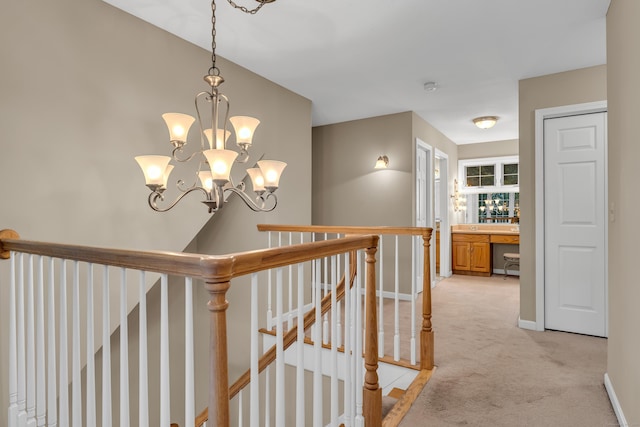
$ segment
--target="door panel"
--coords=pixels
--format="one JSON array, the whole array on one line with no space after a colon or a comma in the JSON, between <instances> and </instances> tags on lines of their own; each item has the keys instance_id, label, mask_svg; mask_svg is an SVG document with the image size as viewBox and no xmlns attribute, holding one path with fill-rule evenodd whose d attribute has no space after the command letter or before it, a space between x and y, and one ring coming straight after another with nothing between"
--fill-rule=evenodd
<instances>
[{"instance_id":1,"label":"door panel","mask_svg":"<svg viewBox=\"0 0 640 427\"><path fill-rule=\"evenodd\" d=\"M545 219L545 328L601 336L606 336L606 197L605 190L606 132L606 112L577 116L548 119L544 121Z\"/></svg>"}]
</instances>

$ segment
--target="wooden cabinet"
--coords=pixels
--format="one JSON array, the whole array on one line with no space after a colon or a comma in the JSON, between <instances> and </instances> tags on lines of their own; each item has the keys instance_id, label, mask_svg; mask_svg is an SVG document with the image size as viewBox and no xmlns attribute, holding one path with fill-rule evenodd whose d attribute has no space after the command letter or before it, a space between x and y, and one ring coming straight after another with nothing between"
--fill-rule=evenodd
<instances>
[{"instance_id":1,"label":"wooden cabinet","mask_svg":"<svg viewBox=\"0 0 640 427\"><path fill-rule=\"evenodd\" d=\"M490 276L492 271L492 262L490 236L487 234L474 234L454 233L452 236L452 255L453 273L472 275Z\"/></svg>"}]
</instances>

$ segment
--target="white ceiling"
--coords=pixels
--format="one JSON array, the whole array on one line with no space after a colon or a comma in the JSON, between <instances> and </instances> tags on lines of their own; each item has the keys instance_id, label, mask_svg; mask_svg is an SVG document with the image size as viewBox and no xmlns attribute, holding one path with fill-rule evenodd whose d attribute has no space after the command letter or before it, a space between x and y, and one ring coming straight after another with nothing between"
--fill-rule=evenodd
<instances>
[{"instance_id":1,"label":"white ceiling","mask_svg":"<svg viewBox=\"0 0 640 427\"><path fill-rule=\"evenodd\" d=\"M233 8L224 0L217 0L217 53L226 58L312 100L314 126L412 110L458 144L518 139L518 80L526 78L606 63L605 18L610 0L281 0L265 5L257 15L247 15ZM104 0L109 3L197 45L211 50L210 0ZM485 115L500 116L498 124L490 130L477 130L470 119ZM436 92L425 92L423 84L433 80L440 86ZM254 8L256 0L234 0L239 4Z\"/></svg>"}]
</instances>

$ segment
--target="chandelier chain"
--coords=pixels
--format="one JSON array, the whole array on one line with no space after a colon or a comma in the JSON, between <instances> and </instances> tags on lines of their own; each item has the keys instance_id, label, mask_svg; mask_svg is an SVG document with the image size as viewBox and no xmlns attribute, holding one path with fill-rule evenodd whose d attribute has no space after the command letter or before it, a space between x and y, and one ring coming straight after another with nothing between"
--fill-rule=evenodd
<instances>
[{"instance_id":1,"label":"chandelier chain","mask_svg":"<svg viewBox=\"0 0 640 427\"><path fill-rule=\"evenodd\" d=\"M212 12L212 16L211 20L212 28L211 33L212 41L211 46L212 50L212 54L211 58L212 64L211 68L209 70L209 75L216 75L216 76L220 75L220 71L216 65L217 56L216 55L216 6L215 1L212 1L211 8Z\"/></svg>"},{"instance_id":2,"label":"chandelier chain","mask_svg":"<svg viewBox=\"0 0 640 427\"><path fill-rule=\"evenodd\" d=\"M231 6L242 11L243 12L249 14L256 14L264 5L267 1L265 1L257 0L259 4L256 8L252 9L248 9L247 7L238 5L232 0L227 0Z\"/></svg>"}]
</instances>

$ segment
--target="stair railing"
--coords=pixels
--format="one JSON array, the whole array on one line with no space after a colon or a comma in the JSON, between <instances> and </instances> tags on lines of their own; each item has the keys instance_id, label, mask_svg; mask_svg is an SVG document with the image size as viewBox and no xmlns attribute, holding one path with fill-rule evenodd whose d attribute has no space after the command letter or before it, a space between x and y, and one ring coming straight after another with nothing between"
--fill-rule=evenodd
<instances>
[{"instance_id":1,"label":"stair railing","mask_svg":"<svg viewBox=\"0 0 640 427\"><path fill-rule=\"evenodd\" d=\"M381 426L381 392L378 382L377 320L375 306L375 267L378 235L357 236L220 256L214 256L167 252L133 251L36 242L21 240L15 232L3 229L0 233L0 256L10 259L10 329L8 350L10 354L9 409L9 426L38 425L96 425L98 412L102 414L102 425L138 425L142 427L152 424L168 427L175 416L170 413L171 401L169 346L169 292L177 288L169 280L179 276L185 293L185 337L183 342L185 349L185 420L194 420L195 392L194 378L195 374L193 342L193 279L202 280L209 295L208 307L210 324L208 418L215 426L227 426L231 423L227 329L227 295L232 279L250 274L252 285L252 305L258 304L258 274L274 268L278 277L288 265L298 266L311 262L315 267L312 272L316 280L321 280L320 261L326 257L336 259L339 254L363 253L356 262L366 262L366 274L361 278L365 296L365 306L356 303L360 298L351 297L349 305L366 311L368 316L353 314L352 319L366 319L365 323L351 328L364 331L364 348L360 338L348 339L355 346L348 352L358 357L364 353L364 377L351 383L354 389L360 389L361 409L347 425ZM146 273L158 273L160 277L160 373L149 376L146 357L152 353L147 350L146 317ZM113 270L118 273L120 288L120 350L119 423L112 419L111 362L109 319ZM127 291L137 270L140 278L137 286L139 298L139 378L137 402L129 398L128 331ZM97 354L93 342L96 314L93 307L102 307L102 392L95 386ZM149 402L150 377L159 377L159 414L151 414ZM259 422L261 397L251 394L251 426L267 424L273 418L268 415ZM276 352L276 390L284 387L283 365L284 347L280 339ZM275 415L276 425L284 425L283 391L278 390ZM281 297L277 303L277 336L283 337L284 312ZM81 350L81 312L85 312L86 352ZM314 411L314 425L325 425L324 407ZM340 285L334 279L330 297L332 304L337 301ZM331 423L336 423L336 413L344 409L331 406ZM99 305L95 303L94 288L103 290ZM320 329L316 327L314 347L320 345ZM355 357L351 362L355 373L362 372ZM322 305L314 307L316 318L322 317ZM323 386L315 381L313 390L323 393ZM278 291L282 297L282 281L276 279ZM330 396L331 404L335 405L338 397ZM66 296L67 288L71 288L71 299ZM259 359L252 356L252 368ZM68 364L72 366L70 379L67 370ZM319 364L320 357L316 357L312 363Z\"/></svg>"},{"instance_id":2,"label":"stair railing","mask_svg":"<svg viewBox=\"0 0 640 427\"><path fill-rule=\"evenodd\" d=\"M313 225L309 226L291 225L259 224L257 230L268 233L268 247L281 247L297 242L323 241L349 235L366 235L373 234L379 236L377 288L378 346L380 360L412 367L422 370L432 370L434 366L434 336L432 323L430 242L433 228L415 227L399 227L333 226ZM401 341L400 312L401 302L409 301L411 313L411 324L409 338ZM326 345L330 323L326 314L323 323L323 341ZM418 349L416 317L422 317L421 328L419 332L420 341ZM385 336L389 344L392 349L388 355L385 350ZM421 316L416 313L418 300L422 306ZM331 266L325 263L323 267L326 275ZM386 329L391 324L391 335ZM335 309L340 313L340 303ZM392 319L385 319L391 313Z\"/></svg>"}]
</instances>

